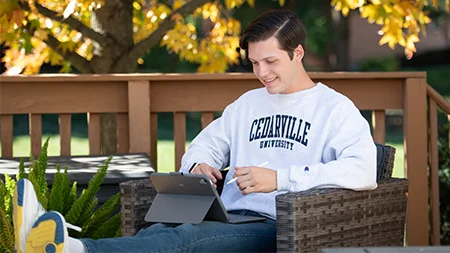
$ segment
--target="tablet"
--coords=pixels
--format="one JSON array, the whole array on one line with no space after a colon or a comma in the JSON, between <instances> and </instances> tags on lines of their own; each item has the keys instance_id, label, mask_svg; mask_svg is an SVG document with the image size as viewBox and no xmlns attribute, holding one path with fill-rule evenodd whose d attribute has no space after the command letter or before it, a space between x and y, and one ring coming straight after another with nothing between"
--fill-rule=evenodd
<instances>
[{"instance_id":1,"label":"tablet","mask_svg":"<svg viewBox=\"0 0 450 253\"><path fill-rule=\"evenodd\" d=\"M150 176L151 181L157 193L155 198L145 217L145 221L151 222L174 223L190 223L197 224L205 220L219 221L229 223L241 223L266 220L265 217L230 214L226 211L222 202L212 182L206 175L190 174L186 174L179 172L171 173L152 173Z\"/></svg>"}]
</instances>

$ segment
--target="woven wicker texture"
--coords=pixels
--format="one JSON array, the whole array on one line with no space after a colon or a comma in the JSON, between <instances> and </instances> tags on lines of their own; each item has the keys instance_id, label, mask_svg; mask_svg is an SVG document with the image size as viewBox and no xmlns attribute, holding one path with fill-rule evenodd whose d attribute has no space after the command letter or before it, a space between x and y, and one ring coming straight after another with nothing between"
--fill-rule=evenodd
<instances>
[{"instance_id":1,"label":"woven wicker texture","mask_svg":"<svg viewBox=\"0 0 450 253\"><path fill-rule=\"evenodd\" d=\"M121 205L121 235L124 236L135 235L140 229L148 227L150 224L144 220L145 216L153 201L156 195L156 191L148 178L143 180L134 180L121 183L120 185L121 199L120 197Z\"/></svg>"},{"instance_id":2,"label":"woven wicker texture","mask_svg":"<svg viewBox=\"0 0 450 253\"><path fill-rule=\"evenodd\" d=\"M385 179L380 181L377 189L373 191L363 191L359 192L339 189L321 189L311 190L299 193L290 193L277 196L277 252L317 252L322 248L328 247L373 246L403 246L405 214L407 201L406 196L408 185L406 179Z\"/></svg>"},{"instance_id":3,"label":"woven wicker texture","mask_svg":"<svg viewBox=\"0 0 450 253\"><path fill-rule=\"evenodd\" d=\"M359 192L341 189L315 189L297 193L290 193L277 196L277 252L319 252L321 248L332 247L381 246L403 246L408 183L407 179L391 179L395 152L395 148L388 146L377 144L377 167L378 189L371 191L363 191ZM156 194L149 180L137 180L120 183L121 193L121 231L123 236L136 234L139 230L150 225L144 221L144 217Z\"/></svg>"}]
</instances>

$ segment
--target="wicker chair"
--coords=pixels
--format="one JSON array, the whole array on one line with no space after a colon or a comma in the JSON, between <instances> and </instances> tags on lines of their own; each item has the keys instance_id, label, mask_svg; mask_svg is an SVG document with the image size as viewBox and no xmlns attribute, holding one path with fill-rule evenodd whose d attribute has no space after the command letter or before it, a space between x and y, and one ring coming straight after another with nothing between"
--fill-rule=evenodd
<instances>
[{"instance_id":1,"label":"wicker chair","mask_svg":"<svg viewBox=\"0 0 450 253\"><path fill-rule=\"evenodd\" d=\"M377 144L377 165L378 189L371 191L356 191L340 189L315 189L297 193L289 193L277 196L276 202L277 216L277 252L319 252L321 248L368 246L404 246L404 229L407 199L408 180L391 178L395 151L393 147ZM151 224L144 221L144 217L156 193L149 180L137 180L120 183L121 197L121 232L123 236L136 234L141 228L147 227Z\"/></svg>"}]
</instances>

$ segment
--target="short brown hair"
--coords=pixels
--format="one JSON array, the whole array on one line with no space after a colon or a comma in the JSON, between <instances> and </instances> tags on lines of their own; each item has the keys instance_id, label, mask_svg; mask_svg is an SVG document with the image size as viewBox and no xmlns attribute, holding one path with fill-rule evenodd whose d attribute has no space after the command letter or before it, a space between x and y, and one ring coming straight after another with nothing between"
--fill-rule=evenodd
<instances>
[{"instance_id":1,"label":"short brown hair","mask_svg":"<svg viewBox=\"0 0 450 253\"><path fill-rule=\"evenodd\" d=\"M293 57L293 51L299 44L305 47L306 37L306 28L295 13L288 10L272 10L264 13L257 17L244 31L240 40L240 48L247 52L248 48L248 43L263 41L268 39L273 36L277 39L281 49L287 52L291 60Z\"/></svg>"}]
</instances>

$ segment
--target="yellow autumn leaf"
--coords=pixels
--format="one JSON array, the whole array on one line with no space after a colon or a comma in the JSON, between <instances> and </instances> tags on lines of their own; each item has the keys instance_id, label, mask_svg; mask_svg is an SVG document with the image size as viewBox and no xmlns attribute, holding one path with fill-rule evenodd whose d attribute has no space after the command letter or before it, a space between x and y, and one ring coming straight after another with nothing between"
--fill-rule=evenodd
<instances>
[{"instance_id":1,"label":"yellow autumn leaf","mask_svg":"<svg viewBox=\"0 0 450 253\"><path fill-rule=\"evenodd\" d=\"M133 2L133 4L132 4L135 10L141 10L141 5L137 2Z\"/></svg>"},{"instance_id":2,"label":"yellow autumn leaf","mask_svg":"<svg viewBox=\"0 0 450 253\"><path fill-rule=\"evenodd\" d=\"M381 3L381 1L379 0L371 0L371 2L375 5L380 5Z\"/></svg>"},{"instance_id":3,"label":"yellow autumn leaf","mask_svg":"<svg viewBox=\"0 0 450 253\"><path fill-rule=\"evenodd\" d=\"M180 7L184 5L184 1L182 0L175 0L173 4L173 9L176 10L180 8Z\"/></svg>"},{"instance_id":4,"label":"yellow autumn leaf","mask_svg":"<svg viewBox=\"0 0 450 253\"><path fill-rule=\"evenodd\" d=\"M255 5L255 0L247 0L247 2L249 5L249 6L253 8Z\"/></svg>"},{"instance_id":5,"label":"yellow autumn leaf","mask_svg":"<svg viewBox=\"0 0 450 253\"><path fill-rule=\"evenodd\" d=\"M58 46L58 48L62 50L64 54L65 53L68 52L66 51L72 52L74 51L77 45L78 44L74 42L69 40L70 41L61 42Z\"/></svg>"},{"instance_id":6,"label":"yellow autumn leaf","mask_svg":"<svg viewBox=\"0 0 450 253\"><path fill-rule=\"evenodd\" d=\"M432 1L432 5L436 8L440 7L439 6L438 0L432 0L431 3Z\"/></svg>"},{"instance_id":7,"label":"yellow autumn leaf","mask_svg":"<svg viewBox=\"0 0 450 253\"><path fill-rule=\"evenodd\" d=\"M380 18L379 13L380 6L370 5L368 5L361 8L360 9L361 17L363 18L367 18L369 23L373 23Z\"/></svg>"},{"instance_id":8,"label":"yellow autumn leaf","mask_svg":"<svg viewBox=\"0 0 450 253\"><path fill-rule=\"evenodd\" d=\"M397 38L394 34L390 33L385 33L381 39L380 38L379 44L380 46L385 44L388 43L389 47L392 49L394 49L397 42Z\"/></svg>"},{"instance_id":9,"label":"yellow autumn leaf","mask_svg":"<svg viewBox=\"0 0 450 253\"><path fill-rule=\"evenodd\" d=\"M11 20L19 27L21 27L23 23L25 16L25 14L23 10L14 10L12 13L12 15Z\"/></svg>"},{"instance_id":10,"label":"yellow autumn leaf","mask_svg":"<svg viewBox=\"0 0 450 253\"><path fill-rule=\"evenodd\" d=\"M236 0L225 0L225 5L228 10L231 10L236 4Z\"/></svg>"},{"instance_id":11,"label":"yellow autumn leaf","mask_svg":"<svg viewBox=\"0 0 450 253\"><path fill-rule=\"evenodd\" d=\"M365 0L345 0L345 2L349 9L353 10L362 6L365 2Z\"/></svg>"},{"instance_id":12,"label":"yellow autumn leaf","mask_svg":"<svg viewBox=\"0 0 450 253\"><path fill-rule=\"evenodd\" d=\"M279 0L279 2L280 6L284 6L285 2L285 0Z\"/></svg>"},{"instance_id":13,"label":"yellow autumn leaf","mask_svg":"<svg viewBox=\"0 0 450 253\"><path fill-rule=\"evenodd\" d=\"M416 34L410 34L406 39L406 43L405 48L406 48L412 51L412 52L416 52L416 48L414 43L419 42L420 40Z\"/></svg>"}]
</instances>

